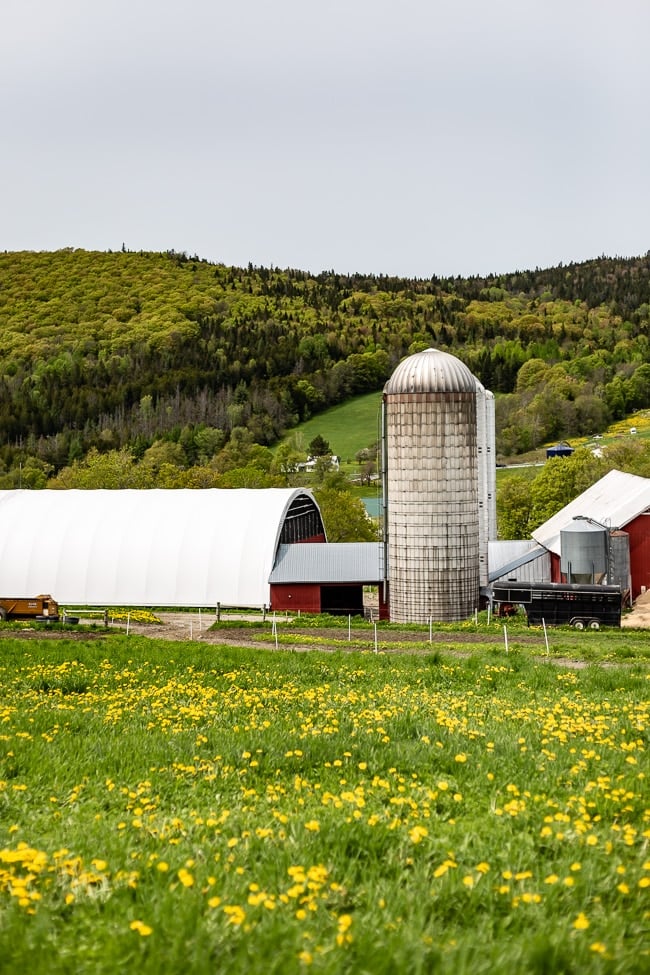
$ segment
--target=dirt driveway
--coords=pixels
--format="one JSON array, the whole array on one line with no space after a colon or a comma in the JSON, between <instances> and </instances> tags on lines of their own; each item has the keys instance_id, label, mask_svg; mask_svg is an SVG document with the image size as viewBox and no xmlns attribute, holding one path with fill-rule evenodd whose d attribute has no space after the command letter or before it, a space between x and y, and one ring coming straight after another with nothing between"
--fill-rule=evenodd
<instances>
[{"instance_id":1,"label":"dirt driveway","mask_svg":"<svg viewBox=\"0 0 650 975\"><path fill-rule=\"evenodd\" d=\"M624 627L642 628L643 629L650 628L650 591L647 591L638 597L631 612L622 617L621 626Z\"/></svg>"}]
</instances>

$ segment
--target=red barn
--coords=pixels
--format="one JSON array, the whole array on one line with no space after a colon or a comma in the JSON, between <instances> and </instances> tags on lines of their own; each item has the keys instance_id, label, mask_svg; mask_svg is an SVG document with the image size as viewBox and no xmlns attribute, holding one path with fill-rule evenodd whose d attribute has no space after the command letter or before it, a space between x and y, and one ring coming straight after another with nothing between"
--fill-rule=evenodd
<instances>
[{"instance_id":1,"label":"red barn","mask_svg":"<svg viewBox=\"0 0 650 975\"><path fill-rule=\"evenodd\" d=\"M633 601L642 592L650 588L650 479L616 470L612 470L562 509L533 533L533 538L551 553L551 577L554 582L565 582L561 569L561 533L569 528L575 519L587 519L606 528L612 537L614 533L619 539L623 532L629 538L629 569L631 593Z\"/></svg>"}]
</instances>

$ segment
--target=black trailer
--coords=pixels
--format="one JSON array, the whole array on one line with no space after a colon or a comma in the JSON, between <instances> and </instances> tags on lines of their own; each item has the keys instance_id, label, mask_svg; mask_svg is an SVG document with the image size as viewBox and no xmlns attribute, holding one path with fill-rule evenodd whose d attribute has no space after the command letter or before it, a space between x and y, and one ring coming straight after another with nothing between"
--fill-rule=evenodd
<instances>
[{"instance_id":1,"label":"black trailer","mask_svg":"<svg viewBox=\"0 0 650 975\"><path fill-rule=\"evenodd\" d=\"M568 624L578 629L590 628L596 630L603 626L620 627L622 604L622 591L620 586L552 583L500 583L493 585L493 601L499 604L524 606L529 625L541 625L543 621L548 625Z\"/></svg>"}]
</instances>

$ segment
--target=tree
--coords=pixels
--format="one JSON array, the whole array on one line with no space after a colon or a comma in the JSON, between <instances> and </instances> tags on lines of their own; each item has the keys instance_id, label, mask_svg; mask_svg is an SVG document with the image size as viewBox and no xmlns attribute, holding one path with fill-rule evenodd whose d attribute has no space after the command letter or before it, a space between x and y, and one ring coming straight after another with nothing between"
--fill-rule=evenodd
<instances>
[{"instance_id":1,"label":"tree","mask_svg":"<svg viewBox=\"0 0 650 975\"><path fill-rule=\"evenodd\" d=\"M532 501L530 494L530 483L521 477L513 476L504 483L500 485L497 494L497 511L498 535L500 539L529 539L532 530L539 526L531 524Z\"/></svg>"},{"instance_id":2,"label":"tree","mask_svg":"<svg viewBox=\"0 0 650 975\"><path fill-rule=\"evenodd\" d=\"M48 482L48 487L58 489L97 489L102 488L115 489L152 487L153 477L150 471L136 464L132 453L125 449L101 454L94 448L89 451L84 461L75 461L73 465L62 470Z\"/></svg>"},{"instance_id":3,"label":"tree","mask_svg":"<svg viewBox=\"0 0 650 975\"><path fill-rule=\"evenodd\" d=\"M315 457L324 457L332 454L332 451L329 442L323 438L321 434L317 434L311 441L308 446L310 456Z\"/></svg>"},{"instance_id":4,"label":"tree","mask_svg":"<svg viewBox=\"0 0 650 975\"><path fill-rule=\"evenodd\" d=\"M530 516L533 529L541 525L594 483L606 472L606 466L603 460L594 455L589 449L577 449L571 457L558 457L547 462L529 486L532 505Z\"/></svg>"},{"instance_id":5,"label":"tree","mask_svg":"<svg viewBox=\"0 0 650 975\"><path fill-rule=\"evenodd\" d=\"M355 498L347 491L329 487L314 489L314 495L322 514L327 536L329 542L341 542L376 541L379 537L378 529L367 514L364 506L360 499Z\"/></svg>"}]
</instances>

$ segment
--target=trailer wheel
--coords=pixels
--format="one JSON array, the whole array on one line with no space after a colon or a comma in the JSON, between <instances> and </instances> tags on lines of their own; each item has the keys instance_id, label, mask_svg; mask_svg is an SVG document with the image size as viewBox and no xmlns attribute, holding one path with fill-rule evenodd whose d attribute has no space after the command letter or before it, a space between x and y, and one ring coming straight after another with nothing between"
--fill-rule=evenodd
<instances>
[{"instance_id":1,"label":"trailer wheel","mask_svg":"<svg viewBox=\"0 0 650 975\"><path fill-rule=\"evenodd\" d=\"M596 631L600 629L600 624L598 620L594 619L592 619L589 624L589 628L592 630Z\"/></svg>"},{"instance_id":2,"label":"trailer wheel","mask_svg":"<svg viewBox=\"0 0 650 975\"><path fill-rule=\"evenodd\" d=\"M572 621L572 623L573 627L577 630L583 630L585 626L584 620L580 619L576 619Z\"/></svg>"},{"instance_id":3,"label":"trailer wheel","mask_svg":"<svg viewBox=\"0 0 650 975\"><path fill-rule=\"evenodd\" d=\"M0 621L4 622L7 618L7 612L5 608L4 607L0 607Z\"/></svg>"}]
</instances>

